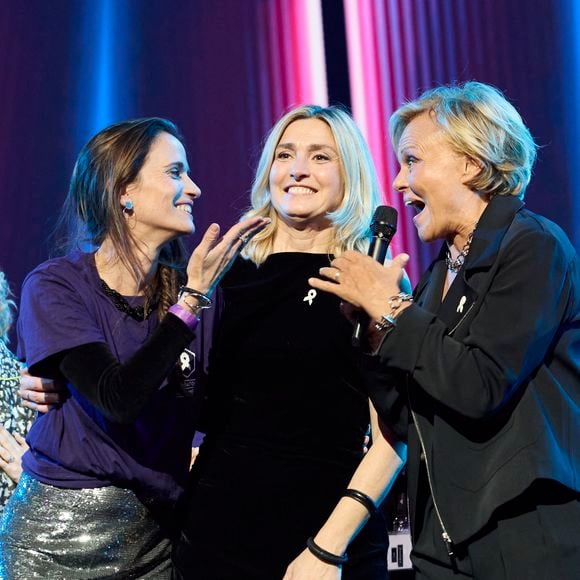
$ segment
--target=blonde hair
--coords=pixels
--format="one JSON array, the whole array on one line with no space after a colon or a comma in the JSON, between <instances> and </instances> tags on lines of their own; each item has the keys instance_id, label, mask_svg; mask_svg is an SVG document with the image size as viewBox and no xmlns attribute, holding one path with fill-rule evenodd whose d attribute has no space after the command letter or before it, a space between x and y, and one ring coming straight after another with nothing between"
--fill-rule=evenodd
<instances>
[{"instance_id":1,"label":"blonde hair","mask_svg":"<svg viewBox=\"0 0 580 580\"><path fill-rule=\"evenodd\" d=\"M343 198L339 207L327 215L334 229L334 247L328 250L336 256L348 249L365 251L368 244L368 229L375 207L381 203L381 194L375 168L365 139L351 117L343 110L333 106L325 108L313 105L305 105L293 109L283 116L274 126L266 138L258 164L251 192L251 206L242 219L254 216L271 217L271 223L254 237L244 249L243 255L259 265L271 254L278 218L276 212L272 205L269 184L269 176L276 149L284 132L291 123L304 119L319 119L328 125L334 138L338 150L340 169L344 186Z\"/></svg>"},{"instance_id":2,"label":"blonde hair","mask_svg":"<svg viewBox=\"0 0 580 580\"><path fill-rule=\"evenodd\" d=\"M16 305L14 301L9 297L13 295L10 290L9 285L4 273L0 270L0 340L8 343L8 332L12 324L14 312Z\"/></svg>"},{"instance_id":3,"label":"blonde hair","mask_svg":"<svg viewBox=\"0 0 580 580\"><path fill-rule=\"evenodd\" d=\"M481 166L481 172L467 184L471 189L490 195L511 195L523 198L526 188L530 181L537 150L537 145L518 112L499 90L489 85L473 81L458 85L447 85L428 90L415 100L406 103L392 114L389 124L389 133L396 151L402 134L408 124L417 116L426 112L433 114L456 152L478 161Z\"/></svg>"}]
</instances>

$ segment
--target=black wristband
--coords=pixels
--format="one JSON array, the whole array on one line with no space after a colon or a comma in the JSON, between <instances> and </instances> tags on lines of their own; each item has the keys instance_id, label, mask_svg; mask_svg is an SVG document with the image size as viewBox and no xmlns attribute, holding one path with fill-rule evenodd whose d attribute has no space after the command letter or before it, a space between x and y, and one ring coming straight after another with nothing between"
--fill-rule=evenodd
<instances>
[{"instance_id":1,"label":"black wristband","mask_svg":"<svg viewBox=\"0 0 580 580\"><path fill-rule=\"evenodd\" d=\"M367 495L357 490L349 488L344 492L343 496L349 497L359 502L366 508L372 518L378 511L377 507L371 498Z\"/></svg>"},{"instance_id":2,"label":"black wristband","mask_svg":"<svg viewBox=\"0 0 580 580\"><path fill-rule=\"evenodd\" d=\"M311 536L307 541L307 547L310 552L316 557L323 562L331 565L340 566L348 561L348 557L346 553L344 555L340 556L327 551L322 548L315 543L313 538Z\"/></svg>"}]
</instances>

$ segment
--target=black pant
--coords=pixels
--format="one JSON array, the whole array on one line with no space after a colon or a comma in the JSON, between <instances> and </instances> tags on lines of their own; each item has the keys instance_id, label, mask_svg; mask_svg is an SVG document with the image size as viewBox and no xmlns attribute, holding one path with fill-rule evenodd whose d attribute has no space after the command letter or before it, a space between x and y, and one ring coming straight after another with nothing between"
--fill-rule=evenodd
<instances>
[{"instance_id":1,"label":"black pant","mask_svg":"<svg viewBox=\"0 0 580 580\"><path fill-rule=\"evenodd\" d=\"M416 571L416 580L441 580L467 578L479 580L578 580L580 576L580 494L553 482L537 481L525 494L497 510L492 521L468 541L455 547L456 557L450 558L443 543L439 524L433 513L431 502L427 502L424 521L411 557Z\"/></svg>"}]
</instances>

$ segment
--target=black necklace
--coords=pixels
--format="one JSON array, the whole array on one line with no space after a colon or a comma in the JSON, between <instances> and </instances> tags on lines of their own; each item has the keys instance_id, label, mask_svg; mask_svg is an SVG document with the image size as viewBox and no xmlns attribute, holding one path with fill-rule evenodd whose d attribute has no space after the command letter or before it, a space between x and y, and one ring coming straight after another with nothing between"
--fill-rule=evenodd
<instances>
[{"instance_id":1,"label":"black necklace","mask_svg":"<svg viewBox=\"0 0 580 580\"><path fill-rule=\"evenodd\" d=\"M459 253L455 260L452 260L450 250L448 249L446 257L446 264L449 271L456 273L460 270L464 263L466 258L469 253L475 230L477 227L477 223L472 232L469 234L465 244Z\"/></svg>"},{"instance_id":2,"label":"black necklace","mask_svg":"<svg viewBox=\"0 0 580 580\"><path fill-rule=\"evenodd\" d=\"M148 305L146 310L143 306L132 307L125 298L118 292L110 288L106 282L102 279L100 279L101 286L106 295L110 298L116 308L120 311L125 313L135 320L140 321L146 320L157 307L157 301Z\"/></svg>"}]
</instances>

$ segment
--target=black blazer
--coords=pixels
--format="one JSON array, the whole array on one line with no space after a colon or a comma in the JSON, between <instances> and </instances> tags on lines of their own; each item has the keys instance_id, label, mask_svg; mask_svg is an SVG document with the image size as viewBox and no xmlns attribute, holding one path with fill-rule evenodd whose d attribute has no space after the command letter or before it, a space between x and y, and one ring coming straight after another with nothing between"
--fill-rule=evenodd
<instances>
[{"instance_id":1,"label":"black blazer","mask_svg":"<svg viewBox=\"0 0 580 580\"><path fill-rule=\"evenodd\" d=\"M377 353L366 360L368 392L383 420L390 424L396 434L409 440L408 474L411 518L414 522L420 454L416 425L425 438L427 462L432 476L434 497L452 542L463 542L489 522L496 508L523 493L537 479L553 480L580 491L580 263L577 252L557 225L525 209L521 201L513 197L493 198L480 219L466 262L441 304L445 267L445 247L415 288L415 303L400 315L396 329L387 335Z\"/></svg>"}]
</instances>

